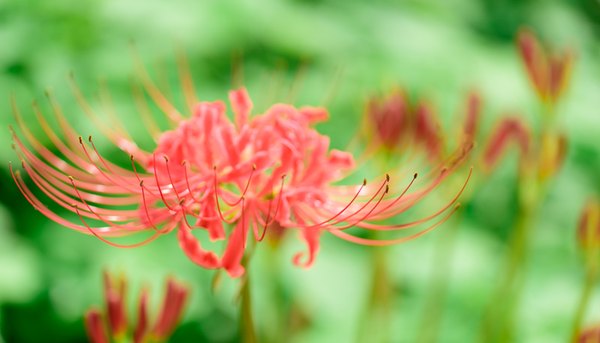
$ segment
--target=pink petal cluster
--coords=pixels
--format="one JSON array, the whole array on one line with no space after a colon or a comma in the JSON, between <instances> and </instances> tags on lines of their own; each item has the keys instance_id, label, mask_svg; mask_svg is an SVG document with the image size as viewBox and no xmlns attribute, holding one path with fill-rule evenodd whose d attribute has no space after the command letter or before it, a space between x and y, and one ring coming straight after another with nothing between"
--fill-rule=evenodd
<instances>
[{"instance_id":1,"label":"pink petal cluster","mask_svg":"<svg viewBox=\"0 0 600 343\"><path fill-rule=\"evenodd\" d=\"M176 128L157 137L157 147L151 152L143 151L134 143L110 106L106 109L115 125L109 127L99 118L75 85L72 90L80 106L107 138L131 157L131 168L120 167L100 156L91 136L84 140L71 128L52 94L48 95L63 135L64 141L49 126L35 103L33 109L41 126L60 154L56 154L42 144L25 124L13 98L11 104L21 130L35 151L30 150L13 131L14 147L32 181L50 199L80 217L81 223L68 221L47 208L28 187L17 172L12 174L21 191L36 209L64 226L93 235L115 246L128 248L143 245L176 229L181 250L197 265L210 269L224 269L232 278L244 274L242 259L249 239L262 241L269 226L298 229L308 251L296 254L293 260L296 265L306 268L312 266L320 246L320 236L324 231L359 244L384 245L402 242L418 237L441 224L454 210L433 225L411 236L383 241L372 241L348 234L345 230L354 226L366 229L387 231L410 228L439 216L454 204L460 192L447 206L418 221L397 225L382 225L375 222L401 214L416 204L459 167L472 147L471 143L463 144L434 170L426 175L424 185L414 191L407 192L417 176L408 176L402 171L378 179L375 185L367 185L367 181L355 186L333 186L354 168L353 154L331 149L328 137L317 133L313 125L328 118L326 109L310 107L296 108L290 105L276 104L262 114L251 116L252 102L244 88L230 92L229 98L234 117L233 122L226 116L226 106L221 100L209 103L196 101L189 88L183 88L192 117L184 117L160 93L143 71L140 77L146 91ZM137 244L125 246L108 241L106 237L125 235L149 230L154 232L152 236ZM211 241L226 240L226 246L221 253L204 249L194 234L195 230L206 230ZM145 100L134 95L142 116L146 112L145 123L149 122ZM401 187L391 187L390 178L407 180Z\"/></svg>"}]
</instances>

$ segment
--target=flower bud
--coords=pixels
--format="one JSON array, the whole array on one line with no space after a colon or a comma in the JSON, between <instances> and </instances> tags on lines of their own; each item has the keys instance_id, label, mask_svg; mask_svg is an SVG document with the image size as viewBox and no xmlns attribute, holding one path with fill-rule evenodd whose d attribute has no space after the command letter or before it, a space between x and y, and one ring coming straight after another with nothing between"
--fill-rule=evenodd
<instances>
[{"instance_id":1,"label":"flower bud","mask_svg":"<svg viewBox=\"0 0 600 343\"><path fill-rule=\"evenodd\" d=\"M151 317L156 318L154 323L150 323L148 312L148 293L145 288L141 291L137 311L137 319L135 328L129 326L126 315L125 302L126 279L122 276L117 284L109 273L105 272L104 277L106 301L106 314L101 313L100 309L92 308L86 312L84 319L87 336L91 343L110 343L111 341L140 343L147 342L166 342L176 328L188 298L189 290L185 285L173 279L168 279L166 292L158 315Z\"/></svg>"},{"instance_id":2,"label":"flower bud","mask_svg":"<svg viewBox=\"0 0 600 343\"><path fill-rule=\"evenodd\" d=\"M593 198L587 201L587 203L584 208L579 221L578 231L577 234L579 243L583 250L587 252L591 250L600 248L600 205L597 199Z\"/></svg>"},{"instance_id":3,"label":"flower bud","mask_svg":"<svg viewBox=\"0 0 600 343\"><path fill-rule=\"evenodd\" d=\"M516 145L520 151L522 160L526 158L530 149L531 136L528 127L520 119L512 117L505 117L498 122L492 131L489 139L483 152L483 162L484 168L488 171L492 170L510 145Z\"/></svg>"},{"instance_id":4,"label":"flower bud","mask_svg":"<svg viewBox=\"0 0 600 343\"><path fill-rule=\"evenodd\" d=\"M84 317L85 327L87 336L90 343L109 343L108 334L107 336L106 328L102 319L102 315L98 309L94 308L87 311Z\"/></svg>"},{"instance_id":5,"label":"flower bud","mask_svg":"<svg viewBox=\"0 0 600 343\"><path fill-rule=\"evenodd\" d=\"M476 137L479 125L481 114L481 98L477 92L471 92L468 97L465 110L463 127L461 141L466 142L474 141Z\"/></svg>"},{"instance_id":6,"label":"flower bud","mask_svg":"<svg viewBox=\"0 0 600 343\"><path fill-rule=\"evenodd\" d=\"M560 53L551 54L540 44L535 34L530 29L522 29L517 36L518 48L529 78L535 90L543 101L547 101L556 102L562 93L569 79L573 55L571 51L567 49Z\"/></svg>"},{"instance_id":7,"label":"flower bud","mask_svg":"<svg viewBox=\"0 0 600 343\"><path fill-rule=\"evenodd\" d=\"M105 295L108 324L112 336L118 338L119 338L126 334L128 326L127 315L125 308L125 293L126 283L124 277L121 277L117 284L106 271L104 274L105 284Z\"/></svg>"},{"instance_id":8,"label":"flower bud","mask_svg":"<svg viewBox=\"0 0 600 343\"><path fill-rule=\"evenodd\" d=\"M373 138L379 141L385 147L391 150L402 147L400 146L406 143L406 135L409 129L410 122L408 101L404 93L395 90L382 101L377 99L373 99L368 102L366 112L368 121L372 130Z\"/></svg>"},{"instance_id":9,"label":"flower bud","mask_svg":"<svg viewBox=\"0 0 600 343\"><path fill-rule=\"evenodd\" d=\"M167 282L167 287L162 305L154 328L152 334L153 339L157 341L166 341L175 329L181 317L189 294L189 290L187 287L173 279L169 279Z\"/></svg>"}]
</instances>

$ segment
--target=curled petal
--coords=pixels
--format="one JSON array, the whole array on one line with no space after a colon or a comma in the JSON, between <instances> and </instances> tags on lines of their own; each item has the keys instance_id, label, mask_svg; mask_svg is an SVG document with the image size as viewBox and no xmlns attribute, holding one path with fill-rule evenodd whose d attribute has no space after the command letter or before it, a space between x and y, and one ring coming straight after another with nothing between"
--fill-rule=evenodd
<instances>
[{"instance_id":1,"label":"curled petal","mask_svg":"<svg viewBox=\"0 0 600 343\"><path fill-rule=\"evenodd\" d=\"M305 119L309 124L313 124L326 121L329 119L329 112L325 108L319 107L314 107L306 106L299 109L299 112Z\"/></svg>"},{"instance_id":2,"label":"curled petal","mask_svg":"<svg viewBox=\"0 0 600 343\"><path fill-rule=\"evenodd\" d=\"M329 167L339 169L351 169L355 167L354 157L353 157L352 153L340 151L335 149L330 151L328 159Z\"/></svg>"},{"instance_id":3,"label":"curled petal","mask_svg":"<svg viewBox=\"0 0 600 343\"><path fill-rule=\"evenodd\" d=\"M308 228L306 229L302 229L300 234L302 238L305 242L307 247L307 253L301 252L294 255L293 260L294 265L306 269L310 268L315 264L316 256L320 249L320 236L323 230L319 228ZM304 258L304 261L301 260Z\"/></svg>"},{"instance_id":4,"label":"curled petal","mask_svg":"<svg viewBox=\"0 0 600 343\"><path fill-rule=\"evenodd\" d=\"M220 264L218 257L214 252L204 250L201 246L200 242L192 235L189 229L182 224L180 224L177 236L178 236L180 248L181 248L189 259L196 264L204 268L211 269L219 268Z\"/></svg>"}]
</instances>

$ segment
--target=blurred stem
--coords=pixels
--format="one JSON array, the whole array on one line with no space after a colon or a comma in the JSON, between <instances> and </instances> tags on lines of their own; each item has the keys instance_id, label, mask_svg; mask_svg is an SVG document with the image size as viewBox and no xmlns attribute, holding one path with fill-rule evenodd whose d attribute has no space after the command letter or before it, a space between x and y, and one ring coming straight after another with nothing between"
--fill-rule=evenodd
<instances>
[{"instance_id":1,"label":"blurred stem","mask_svg":"<svg viewBox=\"0 0 600 343\"><path fill-rule=\"evenodd\" d=\"M582 295L578 304L574 319L571 342L576 343L578 342L578 338L580 331L581 324L585 315L589 301L597 276L597 268L594 266L590 266L586 268L586 276L583 290Z\"/></svg>"},{"instance_id":2,"label":"blurred stem","mask_svg":"<svg viewBox=\"0 0 600 343\"><path fill-rule=\"evenodd\" d=\"M451 275L451 267L458 233L463 211L460 211L455 214L454 225L440 232L435 247L431 280L422 317L421 320L416 342L425 343L432 343L438 340L441 325L444 312L444 303L446 296Z\"/></svg>"},{"instance_id":3,"label":"blurred stem","mask_svg":"<svg viewBox=\"0 0 600 343\"><path fill-rule=\"evenodd\" d=\"M251 307L250 280L249 270L248 266L248 260L245 256L242 261L242 265L246 268L245 275L245 281L241 291L240 319L240 330L241 334L242 342L247 343L256 343L257 341L255 335Z\"/></svg>"},{"instance_id":4,"label":"blurred stem","mask_svg":"<svg viewBox=\"0 0 600 343\"><path fill-rule=\"evenodd\" d=\"M520 257L513 261L514 265L510 278L505 285L504 300L504 311L501 311L501 313L498 321L499 327L498 331L501 333L500 342L512 342L516 314L525 283L525 274L517 272L525 270L526 266L525 252L527 247L528 237L524 237L524 241L522 247L520 247ZM523 228L520 230L529 230L530 224L525 223ZM528 236L527 231L524 235Z\"/></svg>"},{"instance_id":5,"label":"blurred stem","mask_svg":"<svg viewBox=\"0 0 600 343\"><path fill-rule=\"evenodd\" d=\"M529 234L532 217L540 203L545 197L548 184L547 179L547 175L542 175L543 164L538 160L535 171L538 176L534 179L523 178L519 185L520 196L519 198L520 218L517 218L517 229L523 231L522 243L517 241L520 246L515 247L520 251L516 251L516 259L510 262L515 265L509 272L507 283L505 285L505 295L503 299L504 309L498 321L499 326L499 330L501 334L500 341L505 342L513 341L513 334L518 306L525 284L525 277L524 273L518 273L519 270L524 271L526 262L525 254L529 240ZM537 138L538 148L543 150L543 138L556 132L556 124L555 107L553 103L549 101L544 103L542 118L542 123L540 133ZM521 177L525 175L522 170ZM537 152L542 155L544 152ZM544 158L541 155L537 158Z\"/></svg>"},{"instance_id":6,"label":"blurred stem","mask_svg":"<svg viewBox=\"0 0 600 343\"><path fill-rule=\"evenodd\" d=\"M357 337L357 342L387 342L390 340L391 314L391 309L393 294L387 271L387 250L383 247L371 249L371 255L375 268L372 281L370 296L365 310L361 312L363 315L359 322Z\"/></svg>"},{"instance_id":7,"label":"blurred stem","mask_svg":"<svg viewBox=\"0 0 600 343\"><path fill-rule=\"evenodd\" d=\"M513 233L509 245L509 249L503 274L492 294L491 302L485 310L480 333L480 342L491 342L495 337L494 323L501 328L507 323L511 323L511 319L507 318L513 311L509 308L518 306L516 300L518 296L515 285L515 279L522 266L522 261L527 247L532 210L532 205L520 200L515 225L512 231ZM506 330L511 331L508 327L504 332L506 336Z\"/></svg>"}]
</instances>

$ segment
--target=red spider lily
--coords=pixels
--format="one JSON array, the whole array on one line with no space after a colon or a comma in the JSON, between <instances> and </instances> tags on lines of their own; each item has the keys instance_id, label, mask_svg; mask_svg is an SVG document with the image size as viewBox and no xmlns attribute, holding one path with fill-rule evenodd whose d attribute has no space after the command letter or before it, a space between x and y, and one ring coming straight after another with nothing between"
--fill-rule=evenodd
<instances>
[{"instance_id":1,"label":"red spider lily","mask_svg":"<svg viewBox=\"0 0 600 343\"><path fill-rule=\"evenodd\" d=\"M411 121L410 110L407 98L405 94L398 90L394 90L383 100L373 98L368 101L365 112L366 116L365 119L370 124L374 139L387 148L392 150L398 148L403 144L408 143L407 137L409 136Z\"/></svg>"},{"instance_id":2,"label":"red spider lily","mask_svg":"<svg viewBox=\"0 0 600 343\"><path fill-rule=\"evenodd\" d=\"M85 315L86 332L91 343L109 343L111 338L116 341L122 341L131 335L134 343L149 342L163 342L168 340L180 320L189 292L188 288L179 282L169 278L163 301L153 326L151 326L148 317L148 294L146 288L141 291L137 312L137 322L134 328L130 328L127 316L127 312L125 307L126 285L126 280L122 276L116 283L107 272L105 276L106 319L98 308L89 309Z\"/></svg>"},{"instance_id":3,"label":"red spider lily","mask_svg":"<svg viewBox=\"0 0 600 343\"><path fill-rule=\"evenodd\" d=\"M396 230L410 228L439 216L453 204L462 191L446 206L424 219L400 225L381 225L372 222L397 216L415 205L458 168L472 148L470 143L463 144L438 167L441 172L427 175L427 183L416 191L408 192L416 176L407 180L408 187L392 187L388 174L373 185L337 186L331 185L342 178L343 172L354 169L354 159L350 153L329 149L329 138L316 132L313 125L328 118L326 109L275 104L263 114L251 116L252 102L244 88L228 93L234 116L233 123L226 116L226 106L221 100L210 103L197 101L186 67L181 69L183 93L192 115L187 119L159 92L140 62L136 62L136 70L147 93L176 128L159 134L140 88L134 87L134 98L149 132L156 137L157 147L151 152L144 151L135 144L119 121L107 90L100 91L113 126L105 125L83 96L72 77L70 81L74 95L80 106L107 138L131 157L131 169L120 167L101 157L90 135L86 140L74 133L51 92L49 99L65 140L61 140L48 124L34 102L33 109L41 126L63 157L58 156L44 146L24 123L13 96L11 103L17 122L34 151L30 150L13 132L14 146L25 170L43 193L64 208L78 215L84 225L73 223L50 211L29 189L17 172L12 175L23 194L36 209L64 226L93 235L114 246L128 248L143 245L176 228L181 249L194 263L209 269L224 268L232 278L245 273L241 262L250 234L257 241L262 241L269 226L297 228L308 249L308 253L298 253L294 258L294 264L307 268L311 266L320 247L320 234L329 232L348 241L370 245L387 245L414 239L440 225L449 214L430 227L408 237L383 241L372 241L353 236L343 231L354 226L370 230ZM204 249L193 234L196 229L206 229L211 240L228 240L222 255ZM110 242L104 237L120 236L153 229L154 234L140 243L126 246ZM421 137L431 137L433 130L427 110L423 109L418 121ZM232 224L233 230L227 235L223 223ZM395 173L390 178L399 180L405 174ZM100 223L101 227L93 227L89 222Z\"/></svg>"},{"instance_id":4,"label":"red spider lily","mask_svg":"<svg viewBox=\"0 0 600 343\"><path fill-rule=\"evenodd\" d=\"M384 99L373 98L368 101L365 113L365 119L371 132L372 140L370 150L375 151L382 147L395 152L401 152L415 148L425 150L430 161L439 161L443 156L444 141L438 119L432 106L424 102L419 103L412 109L405 94L398 90L394 90Z\"/></svg>"},{"instance_id":5,"label":"red spider lily","mask_svg":"<svg viewBox=\"0 0 600 343\"><path fill-rule=\"evenodd\" d=\"M584 330L580 333L578 338L576 342L579 343L600 343L600 325L594 325Z\"/></svg>"},{"instance_id":6,"label":"red spider lily","mask_svg":"<svg viewBox=\"0 0 600 343\"><path fill-rule=\"evenodd\" d=\"M517 40L519 51L523 62L525 66L530 80L536 91L542 100L548 100L555 103L565 88L570 76L570 71L574 54L569 50L565 50L560 53L551 54L541 45L533 32L528 29L523 29L519 32Z\"/></svg>"},{"instance_id":7,"label":"red spider lily","mask_svg":"<svg viewBox=\"0 0 600 343\"><path fill-rule=\"evenodd\" d=\"M519 119L514 117L505 117L498 122L492 131L486 144L483 151L482 162L485 169L489 171L493 169L509 146L513 144L519 148L522 160L526 160L530 150L531 140L531 134L526 124Z\"/></svg>"},{"instance_id":8,"label":"red spider lily","mask_svg":"<svg viewBox=\"0 0 600 343\"><path fill-rule=\"evenodd\" d=\"M541 180L553 175L559 170L563 163L567 148L567 138L562 134L554 132L543 132L539 141L532 140L530 129L523 121L515 117L503 117L495 126L490 135L486 145L483 150L482 161L485 170L489 171L493 169L500 160L503 154L512 146L516 146L519 150L522 162L526 164L526 169L532 171L536 170L539 178ZM538 169L530 169L534 167Z\"/></svg>"}]
</instances>

